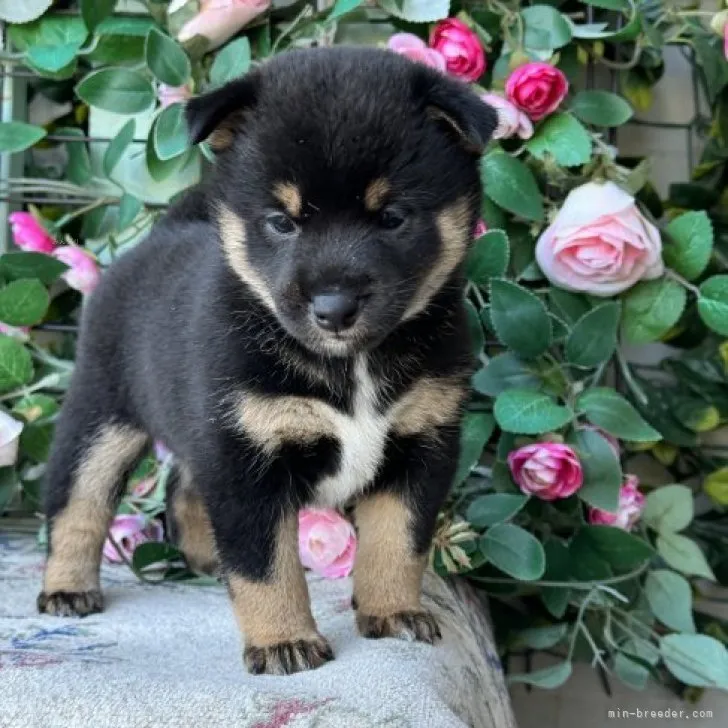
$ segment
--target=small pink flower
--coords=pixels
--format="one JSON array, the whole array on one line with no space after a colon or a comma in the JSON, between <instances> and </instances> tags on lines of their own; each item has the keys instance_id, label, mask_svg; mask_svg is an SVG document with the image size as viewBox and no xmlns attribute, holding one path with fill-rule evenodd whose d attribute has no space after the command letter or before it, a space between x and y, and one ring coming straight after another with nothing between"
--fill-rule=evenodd
<instances>
[{"instance_id":1,"label":"small pink flower","mask_svg":"<svg viewBox=\"0 0 728 728\"><path fill-rule=\"evenodd\" d=\"M424 41L415 35L410 33L397 33L390 37L387 44L388 49L405 56L412 60L434 68L442 72L446 72L446 59L436 50L429 48Z\"/></svg>"},{"instance_id":2,"label":"small pink flower","mask_svg":"<svg viewBox=\"0 0 728 728\"><path fill-rule=\"evenodd\" d=\"M135 549L140 543L163 541L163 529L161 523L155 519L149 520L142 514L124 514L115 516L109 529L109 533L128 560L131 560ZM108 537L104 544L103 553L105 560L111 563L123 563L123 560Z\"/></svg>"},{"instance_id":3,"label":"small pink flower","mask_svg":"<svg viewBox=\"0 0 728 728\"><path fill-rule=\"evenodd\" d=\"M87 295L91 293L99 283L101 275L99 267L93 255L89 252L82 248L70 245L66 245L56 249L52 255L65 264L70 267L62 276L69 286Z\"/></svg>"},{"instance_id":4,"label":"small pink flower","mask_svg":"<svg viewBox=\"0 0 728 728\"><path fill-rule=\"evenodd\" d=\"M180 31L177 38L181 43L198 35L203 36L208 39L210 45L208 51L222 45L252 20L269 8L272 0L200 0L200 12L185 24ZM173 12L171 5L168 12Z\"/></svg>"},{"instance_id":5,"label":"small pink flower","mask_svg":"<svg viewBox=\"0 0 728 728\"><path fill-rule=\"evenodd\" d=\"M192 93L190 86L187 84L182 86L176 87L169 86L165 84L160 83L157 88L157 96L162 107L165 108L171 104L183 102L191 97Z\"/></svg>"},{"instance_id":6,"label":"small pink flower","mask_svg":"<svg viewBox=\"0 0 728 728\"><path fill-rule=\"evenodd\" d=\"M645 505L645 497L638 489L639 481L636 475L627 475L625 484L620 489L618 506L616 514L595 508L590 508L588 515L589 522L594 525L609 525L627 531L632 529L640 517Z\"/></svg>"},{"instance_id":7,"label":"small pink flower","mask_svg":"<svg viewBox=\"0 0 728 728\"><path fill-rule=\"evenodd\" d=\"M482 236L488 231L486 223L483 219L479 219L476 224L474 232L474 238L476 239Z\"/></svg>"},{"instance_id":8,"label":"small pink flower","mask_svg":"<svg viewBox=\"0 0 728 728\"><path fill-rule=\"evenodd\" d=\"M498 124L493 135L494 139L508 138L516 136L522 139L529 139L534 133L533 125L528 116L510 101L495 93L488 93L480 96L483 101L496 110L498 118Z\"/></svg>"},{"instance_id":9,"label":"small pink flower","mask_svg":"<svg viewBox=\"0 0 728 728\"><path fill-rule=\"evenodd\" d=\"M515 69L508 77L505 88L508 99L519 108L527 113L533 121L537 121L554 111L562 102L568 91L569 85L565 76L559 69L544 62L529 62Z\"/></svg>"},{"instance_id":10,"label":"small pink flower","mask_svg":"<svg viewBox=\"0 0 728 728\"><path fill-rule=\"evenodd\" d=\"M7 467L16 464L18 454L19 438L24 426L22 422L16 419L0 409L0 467Z\"/></svg>"},{"instance_id":11,"label":"small pink flower","mask_svg":"<svg viewBox=\"0 0 728 728\"><path fill-rule=\"evenodd\" d=\"M724 56L727 61L728 59L728 24L727 22L724 26L723 30L724 42Z\"/></svg>"},{"instance_id":12,"label":"small pink flower","mask_svg":"<svg viewBox=\"0 0 728 728\"><path fill-rule=\"evenodd\" d=\"M356 549L356 536L352 524L333 509L321 509L307 508L299 512L299 554L303 566L326 578L339 578L348 576L352 571Z\"/></svg>"},{"instance_id":13,"label":"small pink flower","mask_svg":"<svg viewBox=\"0 0 728 728\"><path fill-rule=\"evenodd\" d=\"M164 461L172 455L171 451L168 449L164 443L158 440L155 440L153 445L155 457L159 463Z\"/></svg>"},{"instance_id":14,"label":"small pink flower","mask_svg":"<svg viewBox=\"0 0 728 728\"><path fill-rule=\"evenodd\" d=\"M28 341L30 333L30 327L26 326L21 326L17 327L6 324L4 322L0 322L0 334L2 334L21 341Z\"/></svg>"},{"instance_id":15,"label":"small pink flower","mask_svg":"<svg viewBox=\"0 0 728 728\"><path fill-rule=\"evenodd\" d=\"M462 21L456 18L446 18L438 23L432 33L430 40L430 47L436 50L445 58L447 71L465 81L476 81L486 71L486 57L482 46L477 34L473 31Z\"/></svg>"},{"instance_id":16,"label":"small pink flower","mask_svg":"<svg viewBox=\"0 0 728 728\"><path fill-rule=\"evenodd\" d=\"M132 490L132 495L137 498L145 498L150 496L156 488L157 482L157 478L153 475L148 477L144 478L136 483Z\"/></svg>"},{"instance_id":17,"label":"small pink flower","mask_svg":"<svg viewBox=\"0 0 728 728\"><path fill-rule=\"evenodd\" d=\"M604 438L610 446L618 459L621 454L621 449L618 440L613 436L601 428L590 424L580 425L579 429L584 430L590 430L596 432Z\"/></svg>"},{"instance_id":18,"label":"small pink flower","mask_svg":"<svg viewBox=\"0 0 728 728\"><path fill-rule=\"evenodd\" d=\"M508 463L514 479L523 493L548 501L569 497L579 489L583 482L583 473L581 464L574 450L567 445L549 442L543 442L521 447L508 455Z\"/></svg>"},{"instance_id":19,"label":"small pink flower","mask_svg":"<svg viewBox=\"0 0 728 728\"><path fill-rule=\"evenodd\" d=\"M36 252L48 254L52 253L56 246L56 242L36 219L33 215L27 212L14 212L7 217L11 225L13 239L16 245L22 250L28 252Z\"/></svg>"}]
</instances>

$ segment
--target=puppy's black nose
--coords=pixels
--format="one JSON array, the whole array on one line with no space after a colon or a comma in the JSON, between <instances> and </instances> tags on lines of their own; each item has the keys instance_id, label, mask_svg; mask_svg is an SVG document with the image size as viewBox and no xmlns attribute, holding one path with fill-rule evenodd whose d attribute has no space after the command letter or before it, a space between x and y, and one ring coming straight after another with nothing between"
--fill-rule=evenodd
<instances>
[{"instance_id":1,"label":"puppy's black nose","mask_svg":"<svg viewBox=\"0 0 728 728\"><path fill-rule=\"evenodd\" d=\"M312 308L315 319L319 327L327 331L340 331L350 328L355 322L358 316L360 308L360 299L355 295L344 292L333 292L314 295L312 303Z\"/></svg>"}]
</instances>

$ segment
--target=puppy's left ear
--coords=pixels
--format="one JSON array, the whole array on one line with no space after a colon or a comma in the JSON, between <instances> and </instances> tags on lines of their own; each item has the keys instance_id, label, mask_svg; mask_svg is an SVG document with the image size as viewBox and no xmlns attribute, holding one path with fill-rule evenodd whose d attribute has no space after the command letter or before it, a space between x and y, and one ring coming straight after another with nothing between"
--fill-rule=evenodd
<instances>
[{"instance_id":1,"label":"puppy's left ear","mask_svg":"<svg viewBox=\"0 0 728 728\"><path fill-rule=\"evenodd\" d=\"M459 143L468 151L480 155L489 141L498 124L498 116L496 111L481 99L463 83L445 76L437 71L424 67L417 69L413 85L414 95L424 104L425 113L444 125L445 130L454 135Z\"/></svg>"}]
</instances>

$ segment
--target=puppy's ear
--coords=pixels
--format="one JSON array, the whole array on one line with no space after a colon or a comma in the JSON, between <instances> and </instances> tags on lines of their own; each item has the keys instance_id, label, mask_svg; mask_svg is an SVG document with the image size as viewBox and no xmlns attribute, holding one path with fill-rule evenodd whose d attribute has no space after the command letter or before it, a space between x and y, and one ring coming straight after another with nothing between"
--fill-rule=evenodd
<instances>
[{"instance_id":1,"label":"puppy's ear","mask_svg":"<svg viewBox=\"0 0 728 728\"><path fill-rule=\"evenodd\" d=\"M191 141L194 145L208 138L211 148L215 151L221 151L231 146L236 132L240 129L244 121L245 112L250 110L257 104L258 86L255 74L249 74L244 77L230 82L215 90L188 100L185 109L185 116Z\"/></svg>"},{"instance_id":2,"label":"puppy's ear","mask_svg":"<svg viewBox=\"0 0 728 728\"><path fill-rule=\"evenodd\" d=\"M446 131L454 135L462 146L472 153L481 154L490 139L498 124L497 112L482 100L463 83L447 77L440 73L431 69L423 67L418 68L414 78L413 89L416 98L422 103L427 114L442 124Z\"/></svg>"}]
</instances>

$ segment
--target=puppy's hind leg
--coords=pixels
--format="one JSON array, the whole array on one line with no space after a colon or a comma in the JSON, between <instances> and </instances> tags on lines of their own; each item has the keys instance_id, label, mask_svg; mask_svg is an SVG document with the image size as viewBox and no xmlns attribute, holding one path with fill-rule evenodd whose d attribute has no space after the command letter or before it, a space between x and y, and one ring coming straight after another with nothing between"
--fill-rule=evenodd
<instances>
[{"instance_id":1,"label":"puppy's hind leg","mask_svg":"<svg viewBox=\"0 0 728 728\"><path fill-rule=\"evenodd\" d=\"M99 420L91 409L79 403L79 391L71 391L57 425L52 453L48 466L45 507L48 531L48 554L42 591L37 600L38 611L59 616L81 616L100 611L103 607L99 577L102 549L109 524L123 492L123 477L138 459L148 441L147 435L132 426L112 420Z\"/></svg>"}]
</instances>

